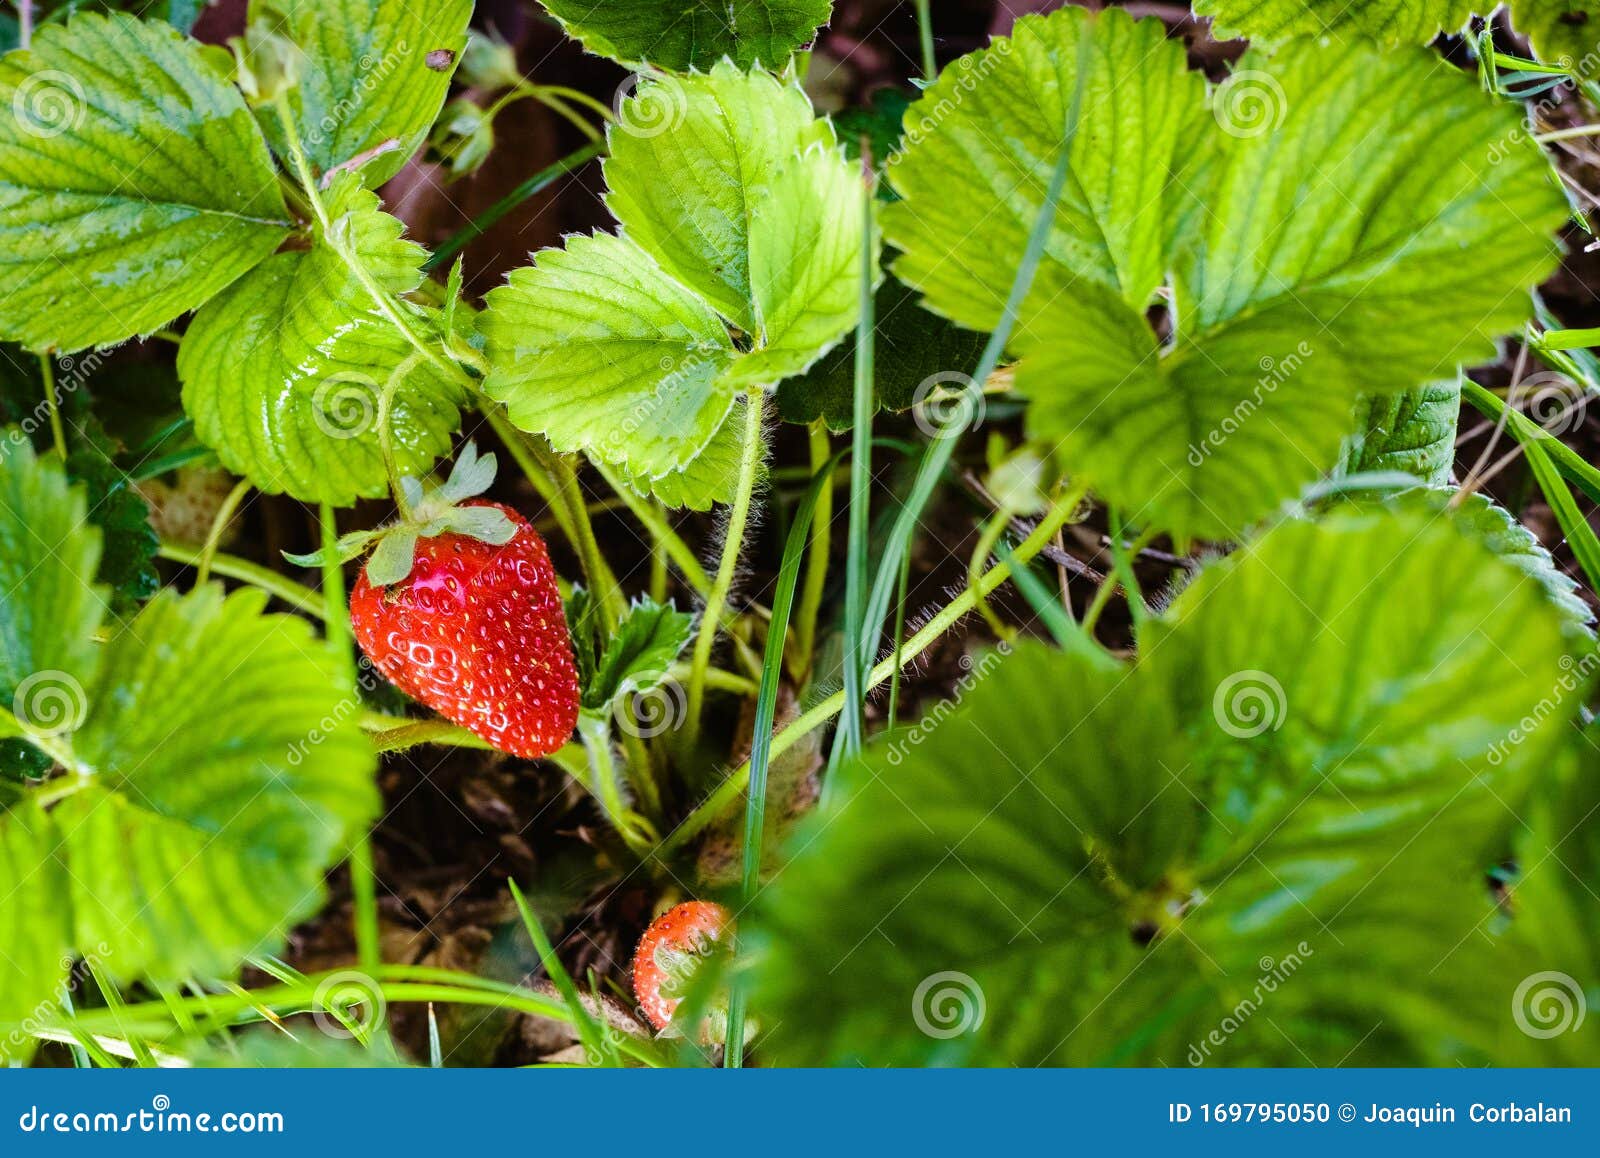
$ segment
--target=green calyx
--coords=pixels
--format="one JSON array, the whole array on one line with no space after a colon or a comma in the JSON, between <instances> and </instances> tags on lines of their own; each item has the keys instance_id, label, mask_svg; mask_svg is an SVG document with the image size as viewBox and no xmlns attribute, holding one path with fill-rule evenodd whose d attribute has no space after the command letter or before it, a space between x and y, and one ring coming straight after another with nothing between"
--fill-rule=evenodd
<instances>
[{"instance_id":1,"label":"green calyx","mask_svg":"<svg viewBox=\"0 0 1600 1158\"><path fill-rule=\"evenodd\" d=\"M497 546L510 542L517 532L516 524L501 510L493 507L460 505L485 493L496 478L497 462L495 454L479 455L474 442L465 444L444 485L428 490L420 479L409 477L400 479L401 517L396 522L373 530L353 532L339 538L332 551L340 564L352 561L370 549L365 571L368 581L379 588L404 582L412 572L418 540L449 534L460 535ZM320 567L328 560L326 550L300 555L284 552L287 561L308 568Z\"/></svg>"}]
</instances>

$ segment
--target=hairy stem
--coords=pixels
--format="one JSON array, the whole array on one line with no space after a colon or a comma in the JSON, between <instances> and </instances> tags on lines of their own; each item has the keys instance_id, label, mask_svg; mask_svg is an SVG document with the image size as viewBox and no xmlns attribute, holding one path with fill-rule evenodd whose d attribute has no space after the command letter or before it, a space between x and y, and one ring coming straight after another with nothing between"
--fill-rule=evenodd
<instances>
[{"instance_id":1,"label":"hairy stem","mask_svg":"<svg viewBox=\"0 0 1600 1158\"><path fill-rule=\"evenodd\" d=\"M735 500L731 509L719 567L702 615L692 657L687 697L687 718L684 738L686 747L692 748L698 738L706 684L706 672L710 665L711 654L741 557L763 449L764 394L754 390L747 399L745 428Z\"/></svg>"}]
</instances>

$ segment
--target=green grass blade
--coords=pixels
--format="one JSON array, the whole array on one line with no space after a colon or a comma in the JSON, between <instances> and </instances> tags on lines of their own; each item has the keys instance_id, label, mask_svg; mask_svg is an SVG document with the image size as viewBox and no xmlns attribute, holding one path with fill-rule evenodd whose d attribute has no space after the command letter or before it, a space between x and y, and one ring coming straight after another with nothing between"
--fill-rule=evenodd
<instances>
[{"instance_id":1,"label":"green grass blade","mask_svg":"<svg viewBox=\"0 0 1600 1158\"><path fill-rule=\"evenodd\" d=\"M1523 449L1532 472L1554 513L1577 560L1587 576L1592 590L1600 590L1600 539L1579 508L1570 489L1547 452L1545 440L1530 440L1523 443Z\"/></svg>"},{"instance_id":2,"label":"green grass blade","mask_svg":"<svg viewBox=\"0 0 1600 1158\"><path fill-rule=\"evenodd\" d=\"M1600 472L1564 443L1537 423L1512 408L1496 394L1469 380L1462 379L1463 398L1486 416L1499 421L1504 414L1507 428L1520 443L1538 442L1561 476L1577 487L1593 501L1600 502Z\"/></svg>"},{"instance_id":3,"label":"green grass blade","mask_svg":"<svg viewBox=\"0 0 1600 1158\"><path fill-rule=\"evenodd\" d=\"M980 389L998 366L1040 266L1070 170L1072 149L1081 110L1090 38L1080 40L1076 86L1068 116L1067 132L1048 190L1015 277L1000 322L988 342L972 380ZM908 553L921 516L954 455L957 437L934 438L927 446L910 495L891 529L875 580L860 639L851 639L851 647L870 657L880 638L897 582L901 559ZM860 749L860 731L841 727L830 755L829 772Z\"/></svg>"},{"instance_id":4,"label":"green grass blade","mask_svg":"<svg viewBox=\"0 0 1600 1158\"><path fill-rule=\"evenodd\" d=\"M439 1069L443 1068L443 1062L440 1035L435 1006L431 1001L428 1006L428 1030L429 1062L430 1068Z\"/></svg>"},{"instance_id":5,"label":"green grass blade","mask_svg":"<svg viewBox=\"0 0 1600 1158\"><path fill-rule=\"evenodd\" d=\"M548 975L570 1010L575 1028L587 1054L598 1063L620 1067L620 1059L608 1036L583 1003L575 983L560 961L537 916L514 881L507 882L525 927Z\"/></svg>"},{"instance_id":6,"label":"green grass blade","mask_svg":"<svg viewBox=\"0 0 1600 1158\"><path fill-rule=\"evenodd\" d=\"M996 544L995 555L1011 569L1011 579L1043 623L1062 651L1082 657L1096 664L1106 664L1111 658L1066 610L1048 587L1029 566L1018 563L1008 545L1002 540Z\"/></svg>"},{"instance_id":7,"label":"green grass blade","mask_svg":"<svg viewBox=\"0 0 1600 1158\"><path fill-rule=\"evenodd\" d=\"M819 501L832 485L832 475L842 457L842 451L823 464L797 508L785 545L763 660L751 746L741 877L741 909L750 904L759 888L773 729L784 660L784 649L796 593ZM736 1068L742 1065L746 994L737 972L730 987L726 1067Z\"/></svg>"},{"instance_id":8,"label":"green grass blade","mask_svg":"<svg viewBox=\"0 0 1600 1158\"><path fill-rule=\"evenodd\" d=\"M852 750L859 747L863 730L866 673L871 664L873 647L866 633L867 583L866 576L870 519L870 490L872 474L871 427L875 406L875 260L871 239L874 208L871 182L864 182L862 195L865 203L863 250L861 266L860 315L855 358L851 474L847 532L844 685L846 706L840 720L841 743Z\"/></svg>"}]
</instances>

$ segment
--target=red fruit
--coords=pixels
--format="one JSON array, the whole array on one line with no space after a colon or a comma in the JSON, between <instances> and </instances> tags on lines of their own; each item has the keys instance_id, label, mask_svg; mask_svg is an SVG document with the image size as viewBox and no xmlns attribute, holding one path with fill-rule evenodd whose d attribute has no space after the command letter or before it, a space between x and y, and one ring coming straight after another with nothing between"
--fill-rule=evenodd
<instances>
[{"instance_id":1,"label":"red fruit","mask_svg":"<svg viewBox=\"0 0 1600 1158\"><path fill-rule=\"evenodd\" d=\"M677 905L657 919L641 937L632 967L634 992L645 1015L658 1030L667 1030L683 997L683 991L695 966L713 951L731 922L731 915L722 905L696 901Z\"/></svg>"},{"instance_id":2,"label":"red fruit","mask_svg":"<svg viewBox=\"0 0 1600 1158\"><path fill-rule=\"evenodd\" d=\"M506 514L517 528L515 536L501 547L451 532L417 541L412 571L405 581L381 588L371 584L364 568L351 596L351 624L360 647L380 672L406 693L502 750L526 758L544 757L565 745L574 730L579 710L579 686L567 624L555 574L542 538L520 514L499 504L477 500L463 506L494 506Z\"/></svg>"}]
</instances>

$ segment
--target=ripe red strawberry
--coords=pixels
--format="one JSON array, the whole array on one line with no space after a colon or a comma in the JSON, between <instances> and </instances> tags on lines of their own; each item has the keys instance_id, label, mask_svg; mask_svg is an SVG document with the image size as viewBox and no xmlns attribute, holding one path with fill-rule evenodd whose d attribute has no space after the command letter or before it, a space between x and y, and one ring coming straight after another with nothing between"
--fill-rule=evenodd
<instances>
[{"instance_id":1,"label":"ripe red strawberry","mask_svg":"<svg viewBox=\"0 0 1600 1158\"><path fill-rule=\"evenodd\" d=\"M659 1030L668 1030L695 967L715 950L731 922L731 914L717 903L693 901L677 905L656 920L639 941L632 967L634 992L646 1017ZM708 1020L715 1023L717 1010L708 1011Z\"/></svg>"},{"instance_id":2,"label":"ripe red strawberry","mask_svg":"<svg viewBox=\"0 0 1600 1158\"><path fill-rule=\"evenodd\" d=\"M351 595L351 621L358 644L380 672L405 692L504 751L526 758L544 757L565 745L575 728L579 709L579 684L562 601L546 545L525 517L499 504L476 500L461 504L458 513L479 507L502 512L514 525L514 534L502 546L453 531L416 538L411 568L406 578L383 587L373 583L365 567Z\"/></svg>"}]
</instances>

